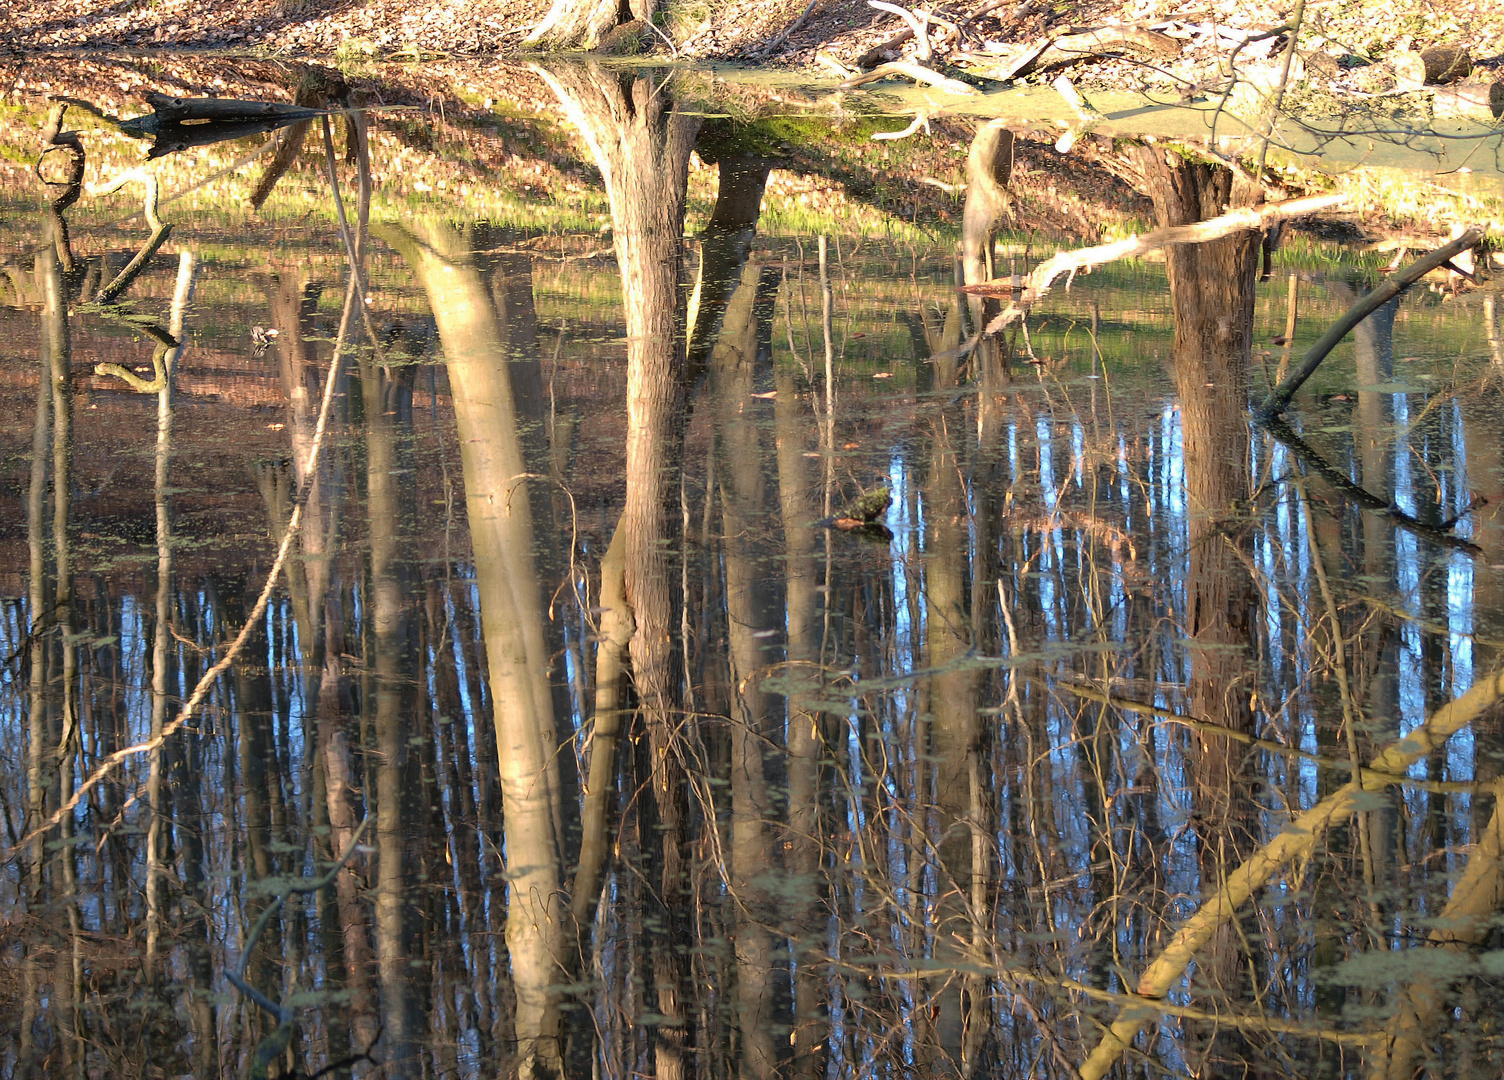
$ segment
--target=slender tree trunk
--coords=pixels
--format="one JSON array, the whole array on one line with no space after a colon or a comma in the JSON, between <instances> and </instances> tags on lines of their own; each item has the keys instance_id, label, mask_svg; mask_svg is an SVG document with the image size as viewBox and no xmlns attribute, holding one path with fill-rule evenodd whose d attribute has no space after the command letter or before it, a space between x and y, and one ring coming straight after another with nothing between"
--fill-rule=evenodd
<instances>
[{"instance_id":1,"label":"slender tree trunk","mask_svg":"<svg viewBox=\"0 0 1504 1080\"><path fill-rule=\"evenodd\" d=\"M740 1040L739 1075L745 1080L767 1080L777 1072L777 1051L773 1037L776 1018L770 923L773 913L765 882L775 866L769 828L774 819L765 750L774 740L769 696L760 686L772 658L766 653L776 622L776 599L768 594L766 532L768 520L764 458L754 397L758 371L760 327L778 283L776 273L748 262L726 310L710 361L711 398L718 425L719 476L723 520L726 609L732 694L730 741L731 796L730 878L735 897L736 1008Z\"/></svg>"},{"instance_id":2,"label":"slender tree trunk","mask_svg":"<svg viewBox=\"0 0 1504 1080\"><path fill-rule=\"evenodd\" d=\"M54 608L61 661L58 694L61 724L56 746L59 806L71 800L81 747L78 710L78 674L70 536L72 468L72 408L71 353L67 301L61 267L53 250L45 250L36 257L42 295L48 375L52 393L52 445L53 503L52 544L55 562ZM65 1074L81 1077L86 1067L85 1054L83 924L79 905L77 855L74 837L74 813L63 816L59 830L60 897L69 917L69 968L66 979L53 978L62 1038L61 1055Z\"/></svg>"},{"instance_id":3,"label":"slender tree trunk","mask_svg":"<svg viewBox=\"0 0 1504 1080\"><path fill-rule=\"evenodd\" d=\"M821 577L816 557L816 521L821 515L819 496L806 461L808 424L793 368L784 364L775 370L776 396L774 400L779 490L783 528L787 633L786 659L789 667L786 679L804 690L790 693L788 705L788 867L793 891L799 899L789 917L790 933L796 944L815 946L821 892L820 858L823 847L819 793L822 755L821 712L810 700L817 699L823 683L821 656ZM819 1071L822 1033L819 1029L820 980L813 964L796 954L798 962L794 992L793 1071L798 1080L811 1080Z\"/></svg>"},{"instance_id":4,"label":"slender tree trunk","mask_svg":"<svg viewBox=\"0 0 1504 1080\"><path fill-rule=\"evenodd\" d=\"M410 232L388 229L386 235L403 256L427 294L445 353L461 443L467 506L493 699L508 861L508 917L506 938L517 996L516 1025L521 1077L552 1077L561 1071L559 976L566 946L563 914L563 819L549 651L546 644L544 587L535 566L533 516L526 487L528 470L519 433L516 403L495 308L468 244L447 227L413 225Z\"/></svg>"},{"instance_id":5,"label":"slender tree trunk","mask_svg":"<svg viewBox=\"0 0 1504 1080\"><path fill-rule=\"evenodd\" d=\"M367 506L370 542L370 581L367 609L374 631L376 778L375 838L378 851L374 922L386 1071L393 1078L422 1077L423 1007L417 996L410 956L416 931L413 899L405 895L415 867L420 865L422 835L414 816L415 803L421 808L421 783L412 784L409 754L418 755L411 743L427 736L414 727L418 681L412 610L415 604L413 511L418 502L412 456L406 433L411 422L410 386L368 358L362 363L360 381L364 401Z\"/></svg>"}]
</instances>

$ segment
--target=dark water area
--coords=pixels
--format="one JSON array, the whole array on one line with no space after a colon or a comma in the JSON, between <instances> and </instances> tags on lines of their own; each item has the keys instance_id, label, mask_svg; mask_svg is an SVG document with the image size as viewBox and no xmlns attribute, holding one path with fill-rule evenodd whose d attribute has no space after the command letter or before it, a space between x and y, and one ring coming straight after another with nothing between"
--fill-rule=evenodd
<instances>
[{"instance_id":1,"label":"dark water area","mask_svg":"<svg viewBox=\"0 0 1504 1080\"><path fill-rule=\"evenodd\" d=\"M951 204L955 227L871 191L897 224L881 233L843 229L840 214L763 220L774 189L820 173L830 137L727 133L658 72L555 68L547 77L557 118L588 134L570 184L490 217L469 189L414 198L416 148L443 159L415 114L346 113L293 128L304 154L280 180L264 161L170 203L222 160L170 154L143 222L144 173L112 203L93 186L121 173L93 135L0 175L1 522L0 715L0 1077L296 1076L861 1080L912 1077L1486 1077L1504 1071L1501 780L1504 616L1504 421L1495 283L1425 280L1360 323L1274 424L1250 409L1356 299L1382 283L1391 256L1289 230L1264 279L1257 229L1078 274L1030 303L961 293L959 284L1027 272L1059 247L1016 216L996 238L1008 174L986 167ZM1250 201L1228 169L1144 152L1143 181L1159 224L1192 223ZM247 193L270 182L272 212L248 214Z\"/></svg>"}]
</instances>

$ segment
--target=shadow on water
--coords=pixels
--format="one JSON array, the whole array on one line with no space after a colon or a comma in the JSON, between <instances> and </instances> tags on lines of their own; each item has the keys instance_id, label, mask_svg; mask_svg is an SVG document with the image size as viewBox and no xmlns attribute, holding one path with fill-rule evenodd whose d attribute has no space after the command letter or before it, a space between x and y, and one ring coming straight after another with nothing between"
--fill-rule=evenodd
<instances>
[{"instance_id":1,"label":"shadow on water","mask_svg":"<svg viewBox=\"0 0 1504 1080\"><path fill-rule=\"evenodd\" d=\"M1250 411L1333 322L1407 259L1293 235L1263 184L1212 154L1137 139L1091 158L1098 191L1137 191L1141 262L1083 256L1097 271L1066 284L1041 277L1042 247L1080 247L1034 221L1040 163L1068 170L1038 131L983 118L874 157L870 126L756 113L755 91L677 71L581 64L508 69L513 97L451 118L392 108L412 87L303 72L264 118L249 66L234 97L158 96L155 117L65 132L63 102L30 102L32 165L3 174L7 354L3 624L4 951L0 1075L786 1078L936 1076L1406 1076L1499 1071L1501 852L1501 351L1488 259L1470 250L1361 321L1279 420L1255 423ZM961 176L901 204L894 163ZM109 130L176 140L144 170ZM114 192L140 193L146 238ZM1446 238L1400 233L1393 247L1440 247ZM830 184L869 172L859 200ZM99 93L82 73L69 103Z\"/></svg>"}]
</instances>

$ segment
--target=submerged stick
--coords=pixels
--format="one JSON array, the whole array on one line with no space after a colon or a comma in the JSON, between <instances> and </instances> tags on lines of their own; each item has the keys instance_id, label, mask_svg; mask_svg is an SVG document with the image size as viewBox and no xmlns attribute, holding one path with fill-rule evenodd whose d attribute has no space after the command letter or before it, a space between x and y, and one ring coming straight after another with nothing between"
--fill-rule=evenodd
<instances>
[{"instance_id":1,"label":"submerged stick","mask_svg":"<svg viewBox=\"0 0 1504 1080\"><path fill-rule=\"evenodd\" d=\"M1393 275L1377 288L1359 299L1310 349L1297 367L1267 397L1255 414L1262 420L1270 420L1284 411L1294 394L1330 352L1349 332L1366 318L1430 271L1442 267L1458 254L1475 246L1483 237L1484 229L1474 226L1465 231L1461 236Z\"/></svg>"}]
</instances>

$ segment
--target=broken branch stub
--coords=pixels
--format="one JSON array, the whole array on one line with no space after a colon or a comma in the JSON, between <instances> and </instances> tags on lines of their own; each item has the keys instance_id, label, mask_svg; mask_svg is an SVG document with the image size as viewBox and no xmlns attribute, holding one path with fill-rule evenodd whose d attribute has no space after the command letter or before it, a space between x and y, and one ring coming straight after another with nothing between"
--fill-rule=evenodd
<instances>
[{"instance_id":1,"label":"broken branch stub","mask_svg":"<svg viewBox=\"0 0 1504 1080\"><path fill-rule=\"evenodd\" d=\"M896 4L886 2L886 0L868 0L868 7L899 16L907 23L916 41L918 60L923 63L929 63L932 56L928 33L927 19Z\"/></svg>"}]
</instances>

